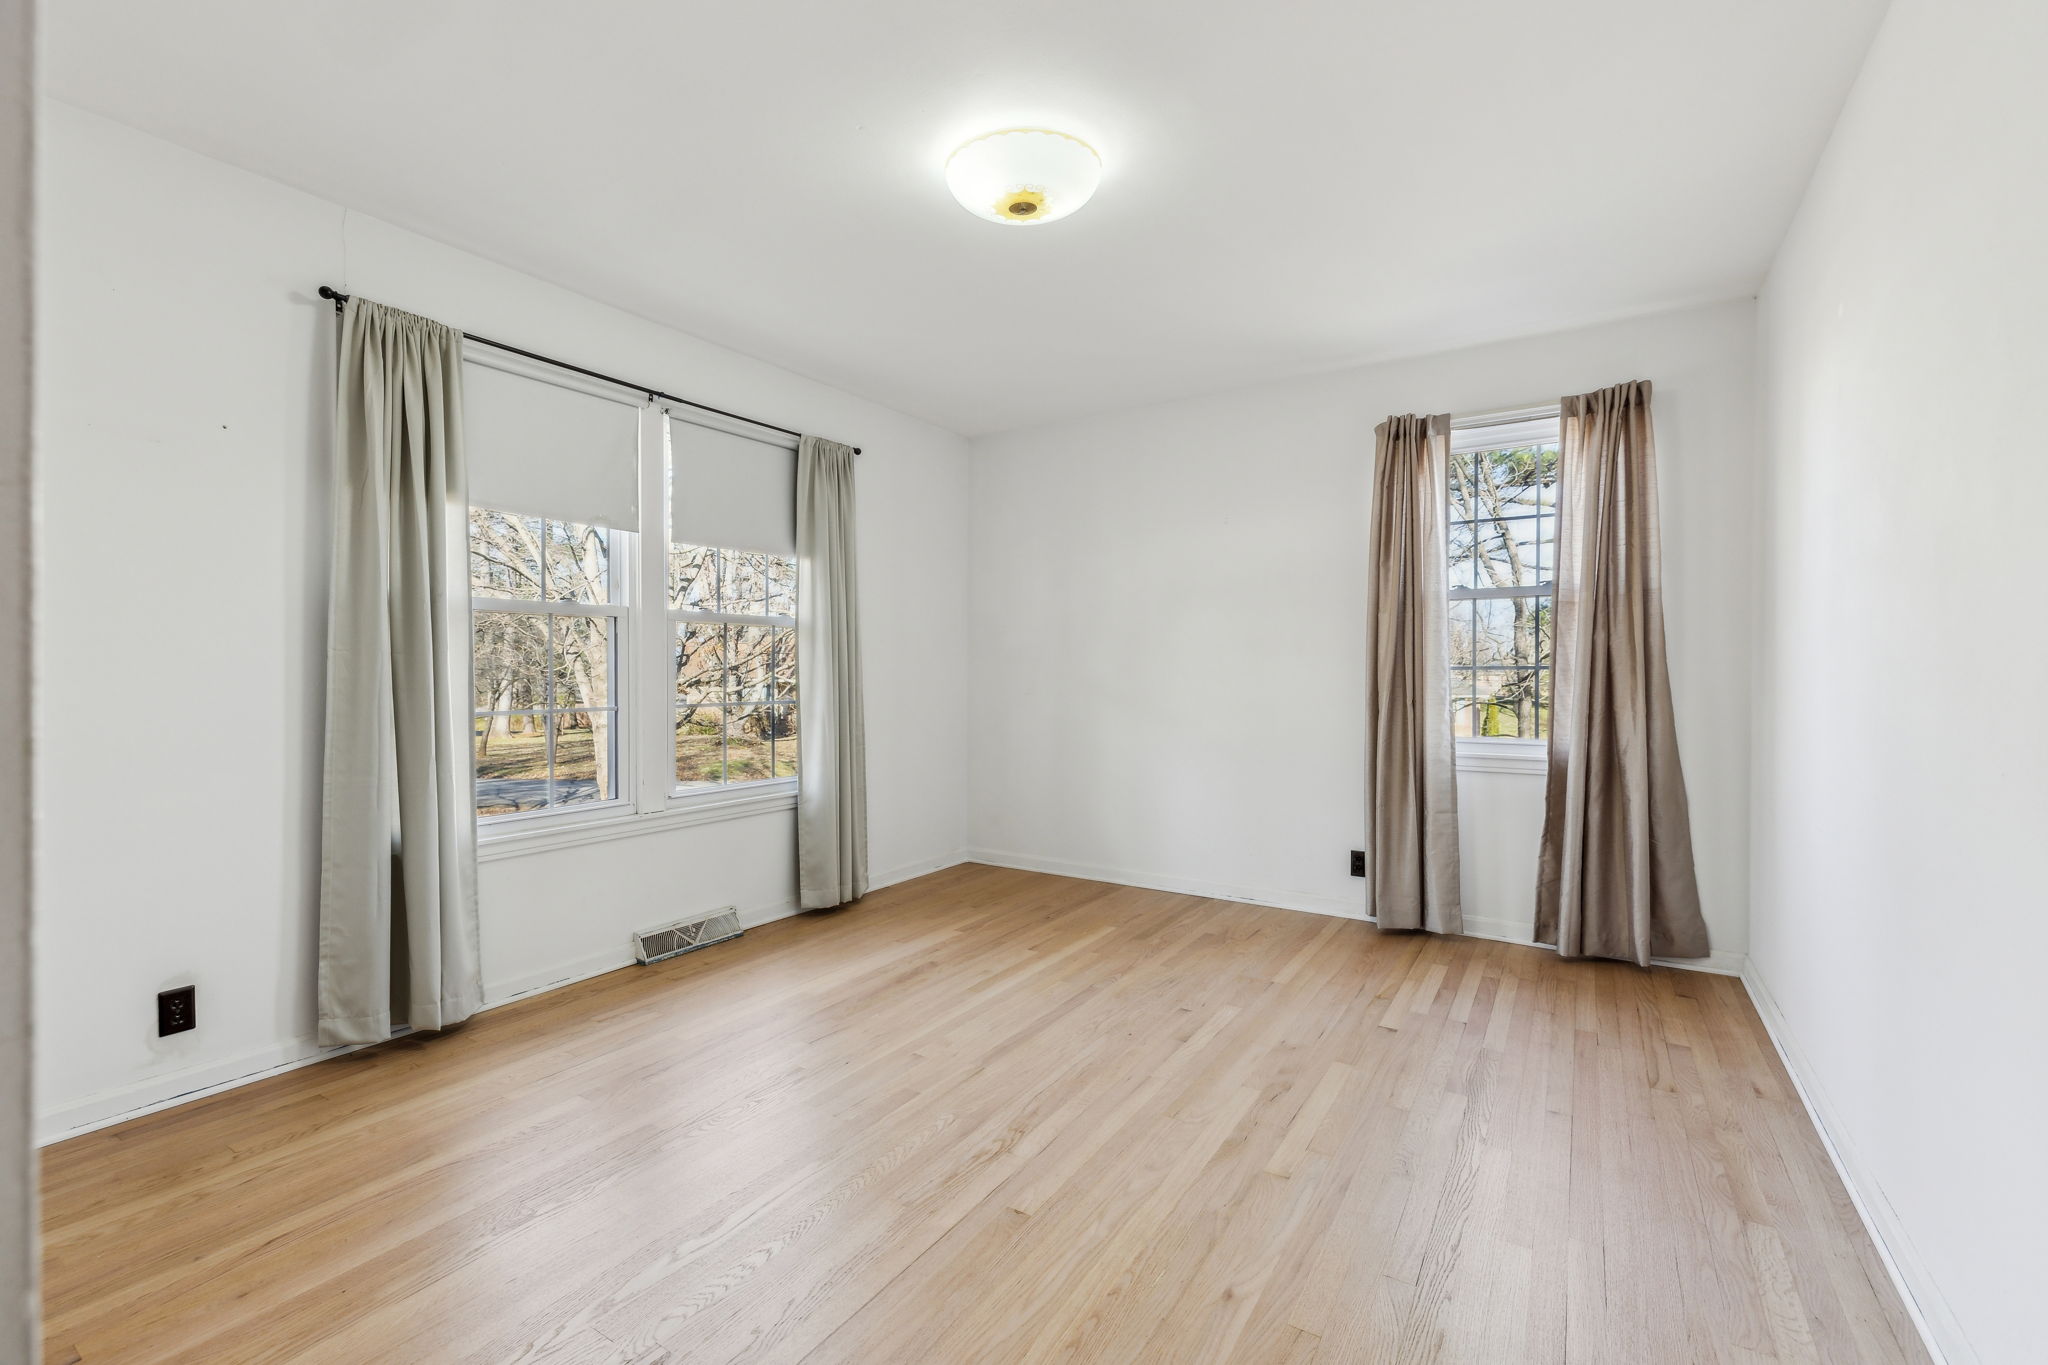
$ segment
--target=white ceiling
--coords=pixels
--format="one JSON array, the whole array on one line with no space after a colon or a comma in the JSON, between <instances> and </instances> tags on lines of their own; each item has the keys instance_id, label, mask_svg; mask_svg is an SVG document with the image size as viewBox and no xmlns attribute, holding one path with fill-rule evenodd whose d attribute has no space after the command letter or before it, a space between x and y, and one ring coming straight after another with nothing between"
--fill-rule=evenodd
<instances>
[{"instance_id":1,"label":"white ceiling","mask_svg":"<svg viewBox=\"0 0 2048 1365\"><path fill-rule=\"evenodd\" d=\"M43 7L45 84L56 96L607 301L970 434L1387 357L1537 332L1752 291L1761 279L1883 9L1883 0L1318 0L1284 3L875 0L703 4L638 0L326 0L55 0ZM1085 211L1039 230L997 227L954 206L943 184L943 156L967 135L1024 122L1061 127L1102 149L1105 182Z\"/></svg>"}]
</instances>

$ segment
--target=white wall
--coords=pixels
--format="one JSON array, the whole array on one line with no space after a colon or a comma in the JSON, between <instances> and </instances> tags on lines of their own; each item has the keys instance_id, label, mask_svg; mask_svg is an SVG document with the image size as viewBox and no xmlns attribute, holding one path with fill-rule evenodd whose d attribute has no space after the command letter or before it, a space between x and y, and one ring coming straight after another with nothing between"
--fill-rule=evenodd
<instances>
[{"instance_id":1,"label":"white wall","mask_svg":"<svg viewBox=\"0 0 2048 1365\"><path fill-rule=\"evenodd\" d=\"M2048 1267L2048 993L2040 986L2048 923L2040 850L2048 819L2048 641L2034 587L2042 569L2040 487L2048 469L2038 410L2048 385L2048 177L2048 107L2038 69L2048 54L2048 7L2035 0L1896 0L1768 282L1761 309L1767 450L1764 620L1758 677L1752 982L1923 1312L1952 1362L2042 1359L2040 1283Z\"/></svg>"},{"instance_id":2,"label":"white wall","mask_svg":"<svg viewBox=\"0 0 2048 1365\"><path fill-rule=\"evenodd\" d=\"M0 0L0 714L20 718L30 707L30 552L31 266L33 6L25 0ZM31 1140L30 757L27 733L17 725L0 745L0 1359L31 1360L37 1355L36 1164Z\"/></svg>"},{"instance_id":3,"label":"white wall","mask_svg":"<svg viewBox=\"0 0 2048 1365\"><path fill-rule=\"evenodd\" d=\"M323 282L726 407L861 444L860 533L870 754L871 862L879 881L954 861L965 841L965 643L948 624L964 616L968 464L958 436L62 105L44 106L39 417L43 453L39 745L43 906L37 940L43 1127L50 1132L311 1053L328 446L334 316L313 291ZM702 905L736 903L758 916L791 904L792 816L779 814L484 864L480 880L487 998L625 961L627 930ZM198 984L199 1029L161 1042L153 1036L154 993L187 980ZM595 869L605 874L605 896L576 895L572 886Z\"/></svg>"},{"instance_id":4,"label":"white wall","mask_svg":"<svg viewBox=\"0 0 2048 1365\"><path fill-rule=\"evenodd\" d=\"M1656 382L1672 680L1693 811L1701 887L1719 965L1732 966L1746 947L1750 514L1754 483L1753 305L1737 302L1221 394L974 442L974 846L988 860L1352 915L1364 912L1364 883L1348 876L1348 851L1361 843L1366 536L1373 425L1390 413L1498 411L1638 377ZM1460 778L1468 927L1525 940L1530 930L1543 783L1538 776L1467 773Z\"/></svg>"}]
</instances>

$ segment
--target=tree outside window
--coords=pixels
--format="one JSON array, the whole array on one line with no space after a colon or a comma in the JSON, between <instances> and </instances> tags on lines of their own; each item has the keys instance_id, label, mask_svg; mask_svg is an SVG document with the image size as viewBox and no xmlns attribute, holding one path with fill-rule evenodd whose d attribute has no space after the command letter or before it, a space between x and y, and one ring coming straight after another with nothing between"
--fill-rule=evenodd
<instances>
[{"instance_id":1,"label":"tree outside window","mask_svg":"<svg viewBox=\"0 0 2048 1365\"><path fill-rule=\"evenodd\" d=\"M1453 732L1459 738L1540 738L1548 734L1550 705L1552 585L1555 570L1558 446L1555 440L1503 448L1455 451L1449 467L1448 571Z\"/></svg>"}]
</instances>

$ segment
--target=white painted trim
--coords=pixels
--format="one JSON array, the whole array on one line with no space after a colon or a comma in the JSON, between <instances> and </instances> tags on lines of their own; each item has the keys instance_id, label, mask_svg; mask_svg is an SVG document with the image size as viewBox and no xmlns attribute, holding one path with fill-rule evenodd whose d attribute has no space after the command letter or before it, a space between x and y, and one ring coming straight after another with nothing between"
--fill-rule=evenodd
<instances>
[{"instance_id":1,"label":"white painted trim","mask_svg":"<svg viewBox=\"0 0 2048 1365\"><path fill-rule=\"evenodd\" d=\"M217 1061L150 1076L131 1084L110 1088L36 1116L36 1144L42 1146L186 1103L377 1044L321 1048L313 1037L300 1037ZM484 1010L636 964L629 943L624 943L614 952L592 954L526 976L484 984ZM871 890L877 890L970 861L965 850L914 861L871 877ZM792 902L741 910L742 924L750 929L797 914Z\"/></svg>"},{"instance_id":2,"label":"white painted trim","mask_svg":"<svg viewBox=\"0 0 2048 1365\"><path fill-rule=\"evenodd\" d=\"M730 417L709 410L657 399L656 406L670 422L680 422L755 441L765 445L794 451L799 448L800 438L773 429L762 423L743 418Z\"/></svg>"},{"instance_id":3,"label":"white painted trim","mask_svg":"<svg viewBox=\"0 0 2048 1365\"><path fill-rule=\"evenodd\" d=\"M1788 1026L1754 960L1748 961L1739 976L1820 1139L1934 1365L1976 1365L1980 1358L1967 1341L1960 1325L1879 1184L1863 1173L1843 1125L1826 1100L1813 1070L1793 1044Z\"/></svg>"},{"instance_id":4,"label":"white painted trim","mask_svg":"<svg viewBox=\"0 0 2048 1365\"><path fill-rule=\"evenodd\" d=\"M646 408L651 406L647 391L586 375L560 365L523 356L465 337L462 346L462 361L518 377L532 380L632 408Z\"/></svg>"},{"instance_id":5,"label":"white painted trim","mask_svg":"<svg viewBox=\"0 0 2048 1365\"><path fill-rule=\"evenodd\" d=\"M1454 414L1451 426L1454 431L1474 430L1548 419L1561 419L1561 401L1554 399L1546 402L1464 415Z\"/></svg>"},{"instance_id":6,"label":"white painted trim","mask_svg":"<svg viewBox=\"0 0 2048 1365\"><path fill-rule=\"evenodd\" d=\"M1222 900L1263 905L1358 920L1371 920L1363 904L1364 888L1355 902L1311 893L1248 887L1193 879L1165 877L1114 867L1052 859L994 849L973 849L968 855L972 861L989 865Z\"/></svg>"},{"instance_id":7,"label":"white painted trim","mask_svg":"<svg viewBox=\"0 0 2048 1365\"><path fill-rule=\"evenodd\" d=\"M1548 770L1548 747L1546 741L1499 738L1490 739L1457 739L1455 753L1455 767L1460 772L1485 772L1544 777Z\"/></svg>"},{"instance_id":8,"label":"white painted trim","mask_svg":"<svg viewBox=\"0 0 2048 1365\"><path fill-rule=\"evenodd\" d=\"M635 959L631 948L622 948L593 954L516 977L484 983L482 1009L487 1010L533 995L568 986L633 964Z\"/></svg>"},{"instance_id":9,"label":"white painted trim","mask_svg":"<svg viewBox=\"0 0 2048 1365\"><path fill-rule=\"evenodd\" d=\"M1452 418L1452 454L1465 454L1530 445L1555 444L1561 439L1561 403L1552 403L1523 408Z\"/></svg>"},{"instance_id":10,"label":"white painted trim","mask_svg":"<svg viewBox=\"0 0 2048 1365\"><path fill-rule=\"evenodd\" d=\"M733 794L730 788L696 797L681 797L659 811L613 815L609 818L557 824L479 840L478 861L489 862L611 840L658 833L758 815L794 811L797 795L793 781L777 780L774 790Z\"/></svg>"},{"instance_id":11,"label":"white painted trim","mask_svg":"<svg viewBox=\"0 0 2048 1365\"><path fill-rule=\"evenodd\" d=\"M914 860L881 873L870 873L870 892L896 885L973 861L970 851L964 848L952 850L940 855Z\"/></svg>"},{"instance_id":12,"label":"white painted trim","mask_svg":"<svg viewBox=\"0 0 2048 1365\"><path fill-rule=\"evenodd\" d=\"M622 667L632 684L631 717L625 728L626 736L655 736L660 743L648 742L644 747L661 752L637 766L632 790L638 812L652 814L663 810L676 780L672 736L662 733L672 722L671 704L675 681L672 671L672 645L665 609L669 600L670 532L668 427L664 415L652 406L640 414L640 527L628 563L628 591L638 613L626 633L631 648Z\"/></svg>"},{"instance_id":13,"label":"white painted trim","mask_svg":"<svg viewBox=\"0 0 2048 1365\"><path fill-rule=\"evenodd\" d=\"M1463 936L1555 951L1554 945L1536 942L1533 938L1533 924L1527 921L1465 916ZM1740 977L1747 959L1744 953L1722 950L1701 959L1678 959L1652 958L1652 965L1713 974Z\"/></svg>"},{"instance_id":14,"label":"white painted trim","mask_svg":"<svg viewBox=\"0 0 2048 1365\"><path fill-rule=\"evenodd\" d=\"M484 1008L488 1009L533 995L568 986L624 967L639 965L629 941L614 950L598 953L523 976L484 984ZM739 909L743 929L752 929L795 915L798 911L793 903L786 902L769 906Z\"/></svg>"},{"instance_id":15,"label":"white painted trim","mask_svg":"<svg viewBox=\"0 0 2048 1365\"><path fill-rule=\"evenodd\" d=\"M1044 858L992 849L974 849L967 854L970 861L996 866L1150 889L1373 922L1362 902L1351 902L1304 892L1277 891L1196 880L1162 877L1099 865ZM1534 943L1527 923L1466 917L1463 935L1555 951L1549 945ZM1739 977L1745 957L1741 953L1721 951L1705 959L1652 959L1655 965Z\"/></svg>"},{"instance_id":16,"label":"white painted trim","mask_svg":"<svg viewBox=\"0 0 2048 1365\"><path fill-rule=\"evenodd\" d=\"M36 1116L36 1142L42 1146L140 1116L202 1099L214 1094L333 1057L339 1057L375 1043L322 1049L312 1037L300 1037L212 1062L150 1076L138 1082L107 1089Z\"/></svg>"}]
</instances>

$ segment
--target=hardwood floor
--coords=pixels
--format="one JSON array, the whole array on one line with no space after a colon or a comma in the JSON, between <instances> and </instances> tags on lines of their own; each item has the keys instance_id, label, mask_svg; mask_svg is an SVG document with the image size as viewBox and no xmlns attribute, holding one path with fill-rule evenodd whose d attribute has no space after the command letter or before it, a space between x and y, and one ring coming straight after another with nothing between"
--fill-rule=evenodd
<instances>
[{"instance_id":1,"label":"hardwood floor","mask_svg":"<svg viewBox=\"0 0 2048 1365\"><path fill-rule=\"evenodd\" d=\"M397 1042L67 1142L45 1152L47 1360L69 1362L918 1362L1315 1362L1857 1362L1926 1360L1739 983L1717 976L1579 962L1491 942L1382 934L1360 922L967 865L654 968L629 969L494 1011L442 1038Z\"/></svg>"}]
</instances>

